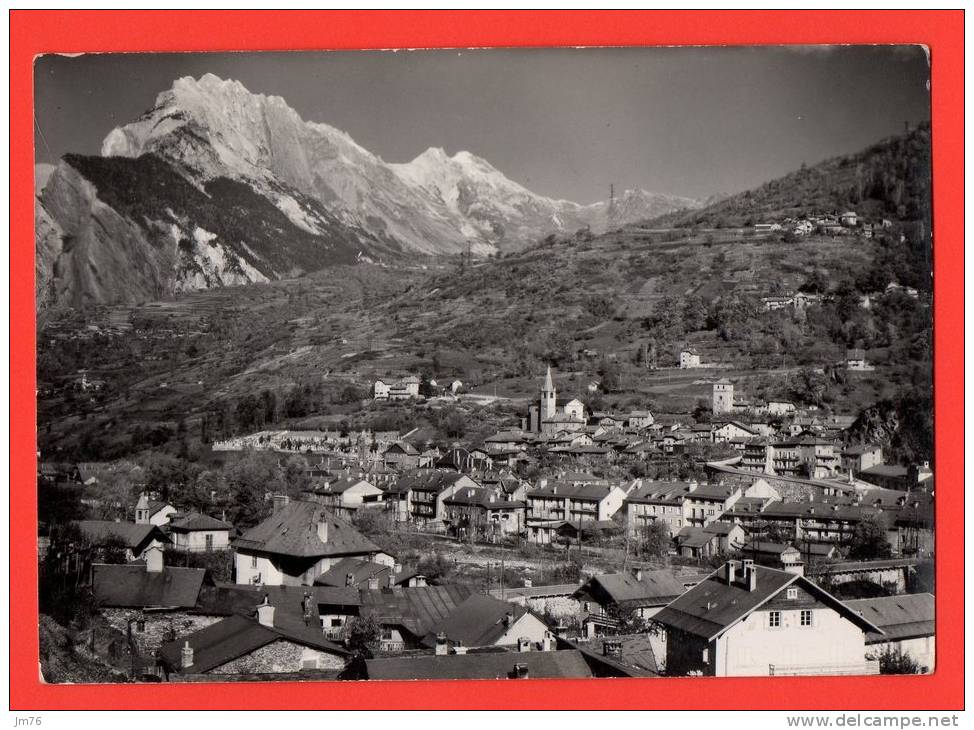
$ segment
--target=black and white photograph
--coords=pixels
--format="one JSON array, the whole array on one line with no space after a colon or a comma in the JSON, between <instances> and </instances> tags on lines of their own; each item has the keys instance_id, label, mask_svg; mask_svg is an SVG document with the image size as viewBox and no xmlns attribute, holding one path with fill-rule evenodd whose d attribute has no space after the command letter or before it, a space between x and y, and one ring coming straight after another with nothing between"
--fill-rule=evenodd
<instances>
[{"instance_id":1,"label":"black and white photograph","mask_svg":"<svg viewBox=\"0 0 974 730\"><path fill-rule=\"evenodd\" d=\"M47 684L891 675L934 673L933 240L929 53L922 45L812 45L168 53L41 55L34 62L39 671Z\"/></svg>"}]
</instances>

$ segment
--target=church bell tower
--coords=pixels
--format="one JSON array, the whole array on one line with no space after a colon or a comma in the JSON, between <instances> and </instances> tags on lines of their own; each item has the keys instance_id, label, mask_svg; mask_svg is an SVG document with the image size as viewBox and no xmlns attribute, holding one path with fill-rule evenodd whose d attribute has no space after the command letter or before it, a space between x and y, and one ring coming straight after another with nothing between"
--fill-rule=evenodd
<instances>
[{"instance_id":1,"label":"church bell tower","mask_svg":"<svg viewBox=\"0 0 974 730\"><path fill-rule=\"evenodd\" d=\"M550 364L547 369L546 375L541 394L541 420L551 418L556 415L556 392L552 378Z\"/></svg>"}]
</instances>

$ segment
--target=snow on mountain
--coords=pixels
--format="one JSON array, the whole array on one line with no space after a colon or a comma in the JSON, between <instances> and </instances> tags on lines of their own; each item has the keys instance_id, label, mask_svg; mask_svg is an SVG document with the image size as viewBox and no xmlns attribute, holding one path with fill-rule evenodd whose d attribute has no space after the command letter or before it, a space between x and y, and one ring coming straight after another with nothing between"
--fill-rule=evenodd
<instances>
[{"instance_id":1,"label":"snow on mountain","mask_svg":"<svg viewBox=\"0 0 974 730\"><path fill-rule=\"evenodd\" d=\"M139 119L112 130L103 141L101 157L66 156L57 167L38 165L35 173L38 304L139 301L186 290L272 280L340 263L465 252L488 254L500 249L528 246L552 232L572 232L587 225L596 232L699 203L693 200L633 191L612 202L584 206L535 194L471 152L462 151L450 156L442 148L431 148L408 163L389 164L354 141L347 133L323 123L306 121L280 97L251 93L239 82L210 75L177 79Z\"/></svg>"}]
</instances>

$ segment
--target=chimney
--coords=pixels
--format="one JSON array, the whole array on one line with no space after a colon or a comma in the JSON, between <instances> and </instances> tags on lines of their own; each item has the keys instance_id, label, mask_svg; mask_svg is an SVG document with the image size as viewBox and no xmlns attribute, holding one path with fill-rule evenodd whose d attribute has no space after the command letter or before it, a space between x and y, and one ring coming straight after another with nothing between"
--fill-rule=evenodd
<instances>
[{"instance_id":1,"label":"chimney","mask_svg":"<svg viewBox=\"0 0 974 730\"><path fill-rule=\"evenodd\" d=\"M633 575L636 580L641 582L643 575L641 567L635 567L632 572Z\"/></svg>"},{"instance_id":2,"label":"chimney","mask_svg":"<svg viewBox=\"0 0 974 730\"><path fill-rule=\"evenodd\" d=\"M157 546L152 546L145 552L146 566L146 572L151 573L161 573L164 567L163 554L163 550Z\"/></svg>"},{"instance_id":3,"label":"chimney","mask_svg":"<svg viewBox=\"0 0 974 730\"><path fill-rule=\"evenodd\" d=\"M328 543L328 522L322 515L317 523L317 536L322 543Z\"/></svg>"},{"instance_id":4,"label":"chimney","mask_svg":"<svg viewBox=\"0 0 974 730\"><path fill-rule=\"evenodd\" d=\"M696 480L689 482L688 488L688 492L692 493L693 492L697 490L698 484Z\"/></svg>"},{"instance_id":5,"label":"chimney","mask_svg":"<svg viewBox=\"0 0 974 730\"><path fill-rule=\"evenodd\" d=\"M533 583L532 579L528 578L524 578L523 581L523 587L528 588L529 588L533 587Z\"/></svg>"},{"instance_id":6,"label":"chimney","mask_svg":"<svg viewBox=\"0 0 974 730\"><path fill-rule=\"evenodd\" d=\"M272 499L273 503L273 512L275 513L284 507L288 505L289 501L289 497L286 495L273 495Z\"/></svg>"},{"instance_id":7,"label":"chimney","mask_svg":"<svg viewBox=\"0 0 974 730\"><path fill-rule=\"evenodd\" d=\"M529 677L529 673L528 664L519 662L514 664L512 675L512 678L519 679L525 679Z\"/></svg>"},{"instance_id":8,"label":"chimney","mask_svg":"<svg viewBox=\"0 0 974 730\"><path fill-rule=\"evenodd\" d=\"M517 649L519 653L529 652L531 649L531 640L527 637L519 637L517 640Z\"/></svg>"},{"instance_id":9,"label":"chimney","mask_svg":"<svg viewBox=\"0 0 974 730\"><path fill-rule=\"evenodd\" d=\"M757 587L758 572L752 564L746 568L745 578L746 582L747 590L751 592L755 591Z\"/></svg>"},{"instance_id":10,"label":"chimney","mask_svg":"<svg viewBox=\"0 0 974 730\"><path fill-rule=\"evenodd\" d=\"M441 632L436 635L435 656L444 656L448 654L448 642L446 634Z\"/></svg>"},{"instance_id":11,"label":"chimney","mask_svg":"<svg viewBox=\"0 0 974 730\"><path fill-rule=\"evenodd\" d=\"M389 588L395 587L396 578L395 573L389 572L387 576L387 584Z\"/></svg>"},{"instance_id":12,"label":"chimney","mask_svg":"<svg viewBox=\"0 0 974 730\"><path fill-rule=\"evenodd\" d=\"M551 631L546 631L543 637L541 644L541 650L546 652L554 649L555 644L555 640L554 636Z\"/></svg>"},{"instance_id":13,"label":"chimney","mask_svg":"<svg viewBox=\"0 0 974 730\"><path fill-rule=\"evenodd\" d=\"M194 664L194 650L190 645L188 639L181 649L181 656L180 665L182 669L186 669L190 667Z\"/></svg>"},{"instance_id":14,"label":"chimney","mask_svg":"<svg viewBox=\"0 0 974 730\"><path fill-rule=\"evenodd\" d=\"M346 575L346 579L345 583L346 587L350 587L354 585L354 574L352 573L347 573Z\"/></svg>"},{"instance_id":15,"label":"chimney","mask_svg":"<svg viewBox=\"0 0 974 730\"><path fill-rule=\"evenodd\" d=\"M373 575L368 578L368 590L373 591L378 590L379 586L379 579L377 575Z\"/></svg>"},{"instance_id":16,"label":"chimney","mask_svg":"<svg viewBox=\"0 0 974 730\"><path fill-rule=\"evenodd\" d=\"M274 624L274 619L275 607L269 604L269 597L265 594L263 603L257 607L257 618L260 625L273 628Z\"/></svg>"},{"instance_id":17,"label":"chimney","mask_svg":"<svg viewBox=\"0 0 974 730\"><path fill-rule=\"evenodd\" d=\"M732 584L734 580L737 567L737 562L733 560L728 560L724 567L724 576L726 581L728 585Z\"/></svg>"},{"instance_id":18,"label":"chimney","mask_svg":"<svg viewBox=\"0 0 974 730\"><path fill-rule=\"evenodd\" d=\"M393 566L393 573L399 575L402 571L402 567L401 563L397 562L395 562Z\"/></svg>"},{"instance_id":19,"label":"chimney","mask_svg":"<svg viewBox=\"0 0 974 730\"><path fill-rule=\"evenodd\" d=\"M513 612L507 612L504 617L504 625L509 628L513 622Z\"/></svg>"},{"instance_id":20,"label":"chimney","mask_svg":"<svg viewBox=\"0 0 974 730\"><path fill-rule=\"evenodd\" d=\"M606 640L603 644L603 655L609 657L619 657L622 652L622 645L620 641Z\"/></svg>"}]
</instances>

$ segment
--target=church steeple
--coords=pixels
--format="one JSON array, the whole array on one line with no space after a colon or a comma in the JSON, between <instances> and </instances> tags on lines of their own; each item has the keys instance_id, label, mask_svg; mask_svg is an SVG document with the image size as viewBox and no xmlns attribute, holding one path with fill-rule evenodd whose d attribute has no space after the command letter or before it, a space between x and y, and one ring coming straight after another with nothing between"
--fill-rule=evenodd
<instances>
[{"instance_id":1,"label":"church steeple","mask_svg":"<svg viewBox=\"0 0 974 730\"><path fill-rule=\"evenodd\" d=\"M550 365L549 363L541 393L541 420L556 416L556 391L553 382Z\"/></svg>"}]
</instances>

